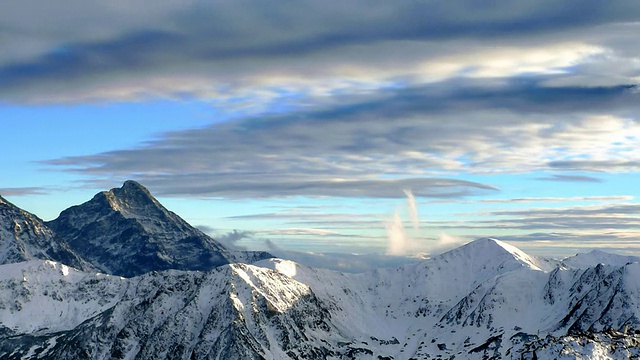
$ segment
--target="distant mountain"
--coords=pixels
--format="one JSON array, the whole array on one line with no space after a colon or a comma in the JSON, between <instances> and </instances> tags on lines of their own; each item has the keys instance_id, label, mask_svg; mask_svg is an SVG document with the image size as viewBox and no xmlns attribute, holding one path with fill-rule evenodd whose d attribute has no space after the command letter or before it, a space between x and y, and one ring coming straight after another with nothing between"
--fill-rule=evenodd
<instances>
[{"instance_id":1,"label":"distant mountain","mask_svg":"<svg viewBox=\"0 0 640 360\"><path fill-rule=\"evenodd\" d=\"M5 264L38 259L47 260L54 260L63 262L79 269L90 270L94 267L79 258L64 242L57 238L55 233L48 228L43 221L36 216L19 208L0 196L0 264Z\"/></svg>"},{"instance_id":2,"label":"distant mountain","mask_svg":"<svg viewBox=\"0 0 640 360\"><path fill-rule=\"evenodd\" d=\"M0 266L0 359L70 359L74 358L113 359L171 358L176 359L604 359L640 358L640 264L635 262L578 268L572 268L531 256L512 246L494 239L481 239L420 263L359 274L349 274L307 267L287 260L267 259L253 265L239 264L223 265L207 272L170 270L129 278L82 273L55 262L35 261Z\"/></svg>"},{"instance_id":3,"label":"distant mountain","mask_svg":"<svg viewBox=\"0 0 640 360\"><path fill-rule=\"evenodd\" d=\"M608 253L597 249L586 253L582 253L562 260L562 264L567 267L574 268L587 268L597 266L598 264L620 266L630 263L635 263L640 262L640 257L634 256L627 256Z\"/></svg>"},{"instance_id":4,"label":"distant mountain","mask_svg":"<svg viewBox=\"0 0 640 360\"><path fill-rule=\"evenodd\" d=\"M121 188L116 188L96 194L90 201L63 211L58 218L46 224L81 257L105 273L129 277L144 274L151 271L158 271L170 269L191 270L208 270L221 265L237 262L251 262L272 256L265 252L237 252L231 251L207 235L191 226L177 215L163 207L150 193L146 188L134 181L126 181Z\"/></svg>"}]
</instances>

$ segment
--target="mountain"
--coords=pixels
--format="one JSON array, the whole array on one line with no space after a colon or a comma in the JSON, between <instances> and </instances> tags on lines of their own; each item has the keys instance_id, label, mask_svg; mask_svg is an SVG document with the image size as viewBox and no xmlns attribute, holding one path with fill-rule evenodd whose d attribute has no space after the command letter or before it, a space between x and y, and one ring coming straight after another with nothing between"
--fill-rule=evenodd
<instances>
[{"instance_id":1,"label":"mountain","mask_svg":"<svg viewBox=\"0 0 640 360\"><path fill-rule=\"evenodd\" d=\"M90 201L65 210L54 220L46 223L73 251L104 273L129 277L144 274L151 271L158 271L170 269L193 270L208 270L221 265L237 262L250 262L271 257L267 252L232 252L207 235L191 226L177 215L160 204L145 187L134 181L125 181L121 188L116 188L96 194Z\"/></svg>"},{"instance_id":2,"label":"mountain","mask_svg":"<svg viewBox=\"0 0 640 360\"><path fill-rule=\"evenodd\" d=\"M310 268L284 260L270 259L256 264L285 274L310 286L314 293L331 311L333 324L350 338L368 342L366 348L376 356L406 359L456 358L475 359L532 359L545 353L544 358L613 358L626 359L640 352L636 346L640 344L640 264L634 263L608 267L600 265L584 269L569 269L554 262L530 256L514 247L494 239L481 239L420 263L393 269L383 269L363 274L346 274Z\"/></svg>"},{"instance_id":3,"label":"mountain","mask_svg":"<svg viewBox=\"0 0 640 360\"><path fill-rule=\"evenodd\" d=\"M13 359L144 359L151 358L196 359L525 359L547 358L568 359L626 359L640 356L640 264L632 263L616 266L599 265L582 269L572 269L559 265L551 269L550 263L528 255L514 247L494 239L481 239L417 264L359 274L349 274L307 267L287 260L267 259L254 264L227 264L205 272L171 270L149 273L131 278L81 272L52 261L32 261L0 266L0 358Z\"/></svg>"},{"instance_id":4,"label":"mountain","mask_svg":"<svg viewBox=\"0 0 640 360\"><path fill-rule=\"evenodd\" d=\"M225 265L207 272L169 270L128 278L82 273L53 262L32 261L24 263L0 266L0 318L4 320L0 330L0 359L72 359L81 358L104 359L275 359L296 358L325 359L332 355L342 356L338 353L340 346L348 351L349 339L341 337L339 330L332 327L329 313L318 301L308 286L268 269L242 264Z\"/></svg>"},{"instance_id":5,"label":"mountain","mask_svg":"<svg viewBox=\"0 0 640 360\"><path fill-rule=\"evenodd\" d=\"M582 253L562 260L562 264L567 267L574 268L585 268L597 266L598 264L620 266L630 263L635 263L640 262L640 257L634 256L627 256L609 253L596 249L586 253Z\"/></svg>"},{"instance_id":6,"label":"mountain","mask_svg":"<svg viewBox=\"0 0 640 360\"><path fill-rule=\"evenodd\" d=\"M36 216L19 208L0 196L0 264L12 263L37 259L48 260L57 260L79 269L92 270L92 266L77 256L64 242L57 239L55 233L48 228L43 221Z\"/></svg>"}]
</instances>

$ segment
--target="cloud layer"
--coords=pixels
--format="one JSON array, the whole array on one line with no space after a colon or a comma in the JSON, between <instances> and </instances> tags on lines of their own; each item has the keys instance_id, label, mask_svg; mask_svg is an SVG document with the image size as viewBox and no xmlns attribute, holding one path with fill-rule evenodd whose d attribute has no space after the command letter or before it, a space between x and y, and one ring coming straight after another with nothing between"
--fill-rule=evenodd
<instances>
[{"instance_id":1,"label":"cloud layer","mask_svg":"<svg viewBox=\"0 0 640 360\"><path fill-rule=\"evenodd\" d=\"M640 6L632 0L605 3L598 1L544 1L516 3L501 1L480 5L470 0L450 1L353 1L348 4L334 1L301 1L294 3L267 4L252 0L231 2L166 1L151 8L143 1L116 2L108 4L91 4L75 0L62 0L54 6L31 1L13 2L4 8L0 18L3 52L0 56L0 97L11 102L69 102L157 97L233 98L260 93L266 97L278 97L283 88L311 94L325 94L345 90L378 88L382 83L431 81L454 77L497 77L524 74L565 74L549 81L556 84L595 82L605 86L616 85L638 75L633 60L639 51L626 40L634 39L640 14ZM615 61L615 70L605 66Z\"/></svg>"},{"instance_id":2,"label":"cloud layer","mask_svg":"<svg viewBox=\"0 0 640 360\"><path fill-rule=\"evenodd\" d=\"M0 105L68 105L166 99L207 104L220 118L205 127L164 133L136 146L93 154L43 160L40 165L81 175L86 183L106 189L125 179L136 178L158 195L224 199L253 199L294 198L403 199L403 190L411 189L410 202L426 198L460 203L484 196L485 205L562 201L564 194L497 196L508 190L492 175L526 175L541 187L568 184L581 187L606 185L606 174L636 174L640 169L640 46L636 45L640 26L640 4L636 1L497 1L480 4L476 1L307 1L268 3L251 0L229 2L165 1L152 7L139 0L102 4L63 0L52 6L31 1L9 2L0 14ZM530 234L581 233L590 236L597 231L627 239L637 236L637 217L611 213L619 209L610 204L593 209L573 208L560 211L529 209L488 212L497 219L477 219L470 223L440 224L443 231L458 226L471 232L493 228L523 239ZM342 236L309 223L270 231L285 236ZM611 191L591 192L581 199L633 200L633 194L611 195ZM4 190L15 194L40 193L40 187ZM396 220L389 223L396 234L409 230ZM229 233L231 243L243 233ZM574 193L565 198L581 201ZM631 202L624 209L637 210Z\"/></svg>"}]
</instances>

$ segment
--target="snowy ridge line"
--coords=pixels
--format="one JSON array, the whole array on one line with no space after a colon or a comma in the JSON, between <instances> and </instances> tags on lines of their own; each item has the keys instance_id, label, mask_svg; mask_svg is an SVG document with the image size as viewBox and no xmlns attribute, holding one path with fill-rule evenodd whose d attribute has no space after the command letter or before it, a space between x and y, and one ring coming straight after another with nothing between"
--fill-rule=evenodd
<instances>
[{"instance_id":1,"label":"snowy ridge line","mask_svg":"<svg viewBox=\"0 0 640 360\"><path fill-rule=\"evenodd\" d=\"M0 266L0 358L68 358L82 356L97 359L167 357L189 359L298 359L354 359L403 358L430 359L434 357L480 359L488 358L527 359L543 355L547 358L625 358L636 354L640 324L640 263L601 265L585 268L569 268L560 262L552 271L546 263L519 250L495 239L481 239L417 264L356 274L311 268L283 259L262 260L254 265L229 264L207 271L166 270L129 278L82 272L52 261L32 261Z\"/></svg>"},{"instance_id":2,"label":"snowy ridge line","mask_svg":"<svg viewBox=\"0 0 640 360\"><path fill-rule=\"evenodd\" d=\"M90 201L63 211L58 219L48 223L0 198L0 359L58 359L65 358L122 359L172 358L179 359L464 359L603 358L625 359L638 355L640 328L640 258L595 251L558 261L530 256L516 247L496 239L483 238L418 263L354 274L309 267L259 252L238 252L229 250L162 206L142 185L129 180L120 187L96 194Z\"/></svg>"}]
</instances>

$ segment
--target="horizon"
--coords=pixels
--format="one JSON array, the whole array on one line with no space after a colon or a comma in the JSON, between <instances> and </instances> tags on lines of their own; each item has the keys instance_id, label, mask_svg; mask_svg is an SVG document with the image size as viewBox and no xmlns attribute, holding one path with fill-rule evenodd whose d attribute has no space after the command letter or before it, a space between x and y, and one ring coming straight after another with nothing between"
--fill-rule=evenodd
<instances>
[{"instance_id":1,"label":"horizon","mask_svg":"<svg viewBox=\"0 0 640 360\"><path fill-rule=\"evenodd\" d=\"M142 2L86 4L64 1L51 8L17 4L0 13L4 52L0 55L0 121L4 135L0 144L0 196L45 220L55 219L61 211L132 179L144 185L164 206L201 230L231 246L296 254L375 254L382 258L433 254L479 238L492 237L515 246L532 255L565 257L595 249L626 255L640 255L640 206L637 182L640 174L640 47L635 39L640 28L640 4L630 1L603 4L599 2L499 3L482 6L464 0L444 4L428 1L332 3L303 2L289 6L249 1L235 4L167 2L150 9Z\"/></svg>"},{"instance_id":2,"label":"horizon","mask_svg":"<svg viewBox=\"0 0 640 360\"><path fill-rule=\"evenodd\" d=\"M398 255L390 254L383 254L379 257L372 253L351 254L321 253L290 251L273 247L264 250L275 250L279 254L276 258L293 261L308 266L326 268L338 271L353 272L362 272L387 267L395 267L433 258L459 248L463 248L473 243L480 243L486 240L493 241L508 252L522 251L520 248L498 238L488 236L461 242L460 241L441 244L440 248L434 248L431 253L418 253L410 255L402 254ZM598 247L571 254L565 254L558 256L560 254L534 255L538 258L559 261L563 261L577 256L602 252ZM240 250L255 250L234 245L235 240L215 239L231 249ZM128 182L134 182L137 186L141 186L143 190L148 191L144 185L132 180L126 180L122 187ZM99 192L104 193L119 189L117 187ZM415 206L409 197L408 209ZM351 261L356 263L347 265L343 261ZM200 228L201 231L207 232L207 228ZM615 254L615 252L605 251L604 253ZM0 198L4 198L1 193ZM86 201L91 201L93 197ZM514 255L519 259L519 255ZM149 194L154 198L153 194Z\"/></svg>"}]
</instances>

